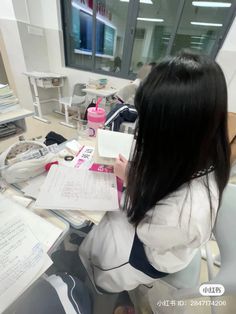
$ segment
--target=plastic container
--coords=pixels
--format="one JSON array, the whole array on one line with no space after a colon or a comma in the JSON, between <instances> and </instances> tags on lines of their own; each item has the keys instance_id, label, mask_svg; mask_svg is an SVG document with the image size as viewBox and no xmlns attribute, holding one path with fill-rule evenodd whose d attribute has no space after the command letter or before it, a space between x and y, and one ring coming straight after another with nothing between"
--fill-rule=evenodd
<instances>
[{"instance_id":1,"label":"plastic container","mask_svg":"<svg viewBox=\"0 0 236 314\"><path fill-rule=\"evenodd\" d=\"M99 128L103 128L106 118L106 113L104 109L102 108L97 108L97 111L95 107L90 107L92 108L88 108L87 121L88 119L88 128L89 136L92 137L96 136L98 127Z\"/></svg>"}]
</instances>

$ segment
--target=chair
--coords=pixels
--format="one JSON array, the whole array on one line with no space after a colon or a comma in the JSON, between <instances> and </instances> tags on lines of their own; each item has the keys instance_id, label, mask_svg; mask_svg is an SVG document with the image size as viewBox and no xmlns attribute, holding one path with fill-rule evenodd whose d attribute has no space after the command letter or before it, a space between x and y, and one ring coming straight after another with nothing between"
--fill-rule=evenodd
<instances>
[{"instance_id":1,"label":"chair","mask_svg":"<svg viewBox=\"0 0 236 314\"><path fill-rule=\"evenodd\" d=\"M224 286L225 290L224 295L236 294L236 274L235 270L236 260L236 230L235 226L236 218L236 185L232 184L228 184L224 191L221 205L213 232L219 248L221 256L221 268L216 276L213 275L213 261L208 249L206 249L207 255L208 271L209 281L204 284L220 284ZM199 256L196 256L187 268L179 272L167 276L161 280L165 282L172 287L176 289L171 296L175 299L187 299L201 297L199 290L199 283L198 283L200 271L200 265ZM212 313L216 313L216 307L211 306Z\"/></svg>"},{"instance_id":2,"label":"chair","mask_svg":"<svg viewBox=\"0 0 236 314\"><path fill-rule=\"evenodd\" d=\"M86 86L85 84L78 83L74 85L73 90L72 96L67 97L63 97L59 99L59 103L64 106L65 112L65 122L60 122L62 125L73 128L77 128L76 127L74 124L70 123L69 116L69 108L71 108L73 106L79 106L86 103L86 92L83 92L83 89L87 87Z\"/></svg>"}]
</instances>

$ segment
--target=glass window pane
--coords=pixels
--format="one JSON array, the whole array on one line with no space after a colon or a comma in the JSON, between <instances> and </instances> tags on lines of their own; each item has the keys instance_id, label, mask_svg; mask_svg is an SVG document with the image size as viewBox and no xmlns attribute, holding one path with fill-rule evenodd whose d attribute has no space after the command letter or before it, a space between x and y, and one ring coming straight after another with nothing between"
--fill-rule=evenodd
<instances>
[{"instance_id":1,"label":"glass window pane","mask_svg":"<svg viewBox=\"0 0 236 314\"><path fill-rule=\"evenodd\" d=\"M179 1L167 0L163 1L157 0L152 0L148 1L140 0L140 5L136 28L135 33L135 38L133 48L132 59L130 71L136 74L140 68L143 64L153 62L157 62L165 56L173 27L176 19L176 15L179 3Z\"/></svg>"},{"instance_id":2,"label":"glass window pane","mask_svg":"<svg viewBox=\"0 0 236 314\"><path fill-rule=\"evenodd\" d=\"M92 51L93 17L93 12L92 5L93 5L91 1L69 0L64 0L64 6L67 11L69 19L66 22L66 30L65 34L66 38L66 47L67 61L68 65L75 66L81 66L89 70L93 69L92 68Z\"/></svg>"},{"instance_id":3,"label":"glass window pane","mask_svg":"<svg viewBox=\"0 0 236 314\"><path fill-rule=\"evenodd\" d=\"M198 1L186 0L183 12L181 19L174 42L171 53L173 55L183 48L189 48L196 51L210 55L212 51L219 32L221 33L228 14L231 7L232 0L230 1L223 1L225 0L219 2L215 1Z\"/></svg>"},{"instance_id":4,"label":"glass window pane","mask_svg":"<svg viewBox=\"0 0 236 314\"><path fill-rule=\"evenodd\" d=\"M98 2L97 6L96 25L96 69L117 73L120 72L121 68L123 50L126 27L127 22L128 2L124 2L119 0L104 0Z\"/></svg>"}]
</instances>

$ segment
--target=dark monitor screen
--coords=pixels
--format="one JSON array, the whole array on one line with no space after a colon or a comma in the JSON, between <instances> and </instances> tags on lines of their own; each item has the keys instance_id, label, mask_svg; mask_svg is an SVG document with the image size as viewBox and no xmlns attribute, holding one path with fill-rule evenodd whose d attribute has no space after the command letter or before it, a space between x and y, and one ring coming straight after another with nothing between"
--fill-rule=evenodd
<instances>
[{"instance_id":1,"label":"dark monitor screen","mask_svg":"<svg viewBox=\"0 0 236 314\"><path fill-rule=\"evenodd\" d=\"M92 16L89 14L85 12L80 10L79 19L80 17L80 50L82 50L90 52L92 51L92 24L93 26Z\"/></svg>"},{"instance_id":2,"label":"dark monitor screen","mask_svg":"<svg viewBox=\"0 0 236 314\"><path fill-rule=\"evenodd\" d=\"M104 49L103 50L105 55L108 55L113 56L114 52L115 34L115 29L107 25L105 25L104 45Z\"/></svg>"},{"instance_id":3,"label":"dark monitor screen","mask_svg":"<svg viewBox=\"0 0 236 314\"><path fill-rule=\"evenodd\" d=\"M96 23L96 53L103 54L104 52L104 34L105 24L99 20L97 20Z\"/></svg>"},{"instance_id":4,"label":"dark monitor screen","mask_svg":"<svg viewBox=\"0 0 236 314\"><path fill-rule=\"evenodd\" d=\"M92 47L93 25L93 16L85 11L72 7L72 30L74 41L74 47L82 52L83 51L87 53L92 53ZM99 19L96 19L96 54L103 55L113 56L114 52L115 34L115 29Z\"/></svg>"}]
</instances>

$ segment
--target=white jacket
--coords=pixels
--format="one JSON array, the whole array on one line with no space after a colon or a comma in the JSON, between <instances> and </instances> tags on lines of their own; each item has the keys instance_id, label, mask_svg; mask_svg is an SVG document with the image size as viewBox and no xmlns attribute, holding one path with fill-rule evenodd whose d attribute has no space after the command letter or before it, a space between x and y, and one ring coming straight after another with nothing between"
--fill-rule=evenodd
<instances>
[{"instance_id":1,"label":"white jacket","mask_svg":"<svg viewBox=\"0 0 236 314\"><path fill-rule=\"evenodd\" d=\"M152 210L148 211L145 217L139 224L137 228L137 235L143 244L147 258L151 265L160 272L171 273L176 272L186 267L191 261L198 249L209 239L211 232L211 219L209 199L208 193L204 184L206 176L192 180L189 186L185 184L176 191L161 201L161 205L156 205ZM108 212L98 226L95 226L85 239L80 247L79 251L80 257L92 280L96 285L104 290L111 292L119 292L125 290L131 290L142 284L151 284L155 279L130 265L129 259L134 240L135 232L135 228L129 222L124 212L120 211L118 212ZM213 173L210 173L209 180L214 222L218 206L218 192Z\"/></svg>"}]
</instances>

